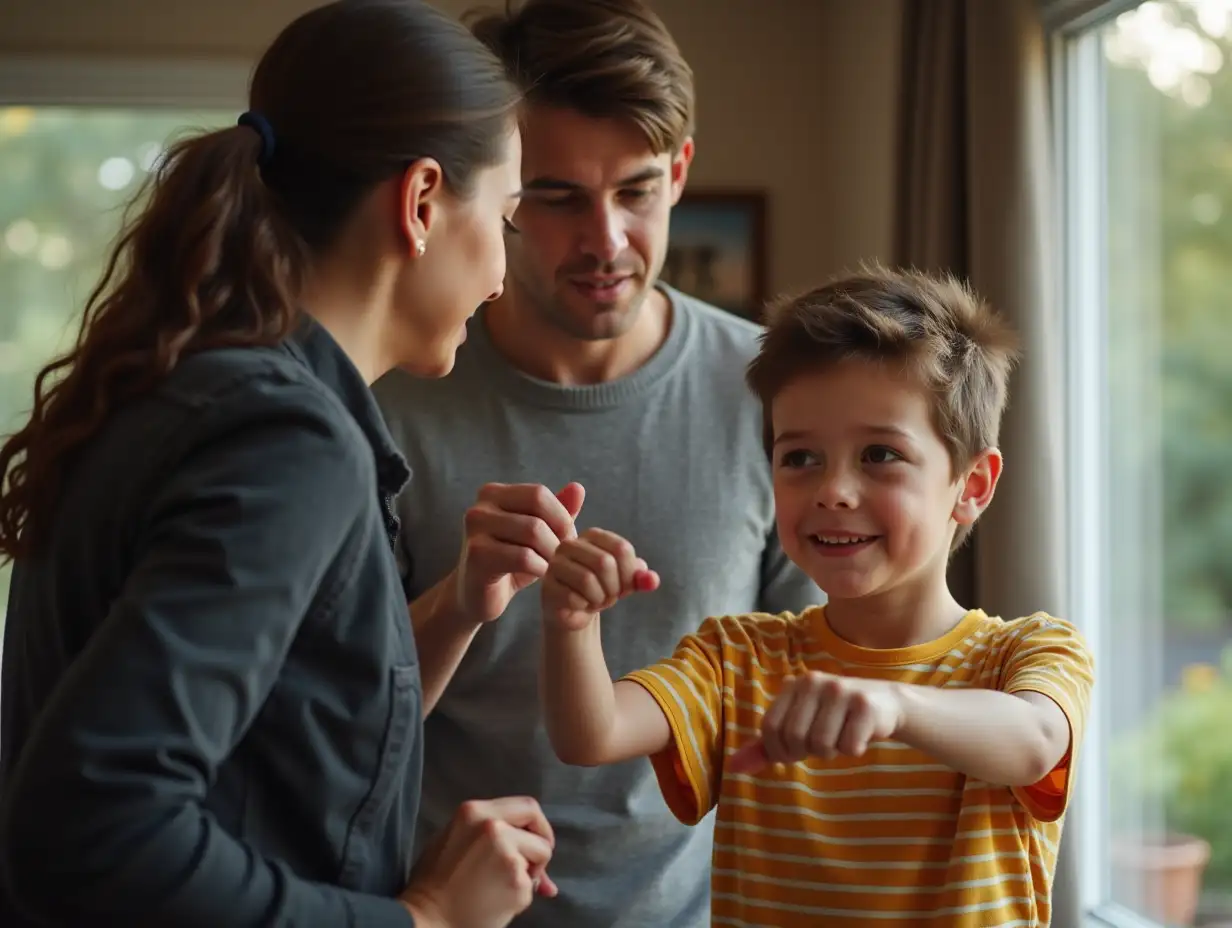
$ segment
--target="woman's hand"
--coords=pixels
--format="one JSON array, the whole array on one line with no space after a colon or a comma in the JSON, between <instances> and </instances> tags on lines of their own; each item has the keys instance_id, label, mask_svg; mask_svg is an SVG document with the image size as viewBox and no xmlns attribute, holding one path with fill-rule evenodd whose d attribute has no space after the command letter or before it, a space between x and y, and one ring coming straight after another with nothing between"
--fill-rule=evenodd
<instances>
[{"instance_id":1,"label":"woman's hand","mask_svg":"<svg viewBox=\"0 0 1232 928\"><path fill-rule=\"evenodd\" d=\"M532 484L509 485L488 484L481 488L476 504L468 509L464 517L465 538L454 581L457 610L470 623L480 624L493 621L502 615L515 594L544 575L551 559L562 541L576 537L574 522L582 507L585 491L579 483L571 483L555 494L545 486Z\"/></svg>"},{"instance_id":2,"label":"woman's hand","mask_svg":"<svg viewBox=\"0 0 1232 928\"><path fill-rule=\"evenodd\" d=\"M509 797L486 801L473 801L463 804L445 831L427 847L401 899L415 919L416 928L504 928L531 904L535 895L556 896L557 889L545 872L554 847L554 835L536 800L526 797Z\"/></svg>"}]
</instances>

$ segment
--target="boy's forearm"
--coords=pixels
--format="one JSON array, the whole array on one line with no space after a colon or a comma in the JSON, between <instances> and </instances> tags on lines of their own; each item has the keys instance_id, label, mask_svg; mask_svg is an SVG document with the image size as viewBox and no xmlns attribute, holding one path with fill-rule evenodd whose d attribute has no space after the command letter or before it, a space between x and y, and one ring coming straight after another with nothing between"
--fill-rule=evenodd
<instances>
[{"instance_id":1,"label":"boy's forearm","mask_svg":"<svg viewBox=\"0 0 1232 928\"><path fill-rule=\"evenodd\" d=\"M481 625L464 617L457 603L456 588L456 573L452 572L409 604L410 614L421 671L423 695L423 713L425 717L431 712L455 672Z\"/></svg>"},{"instance_id":2,"label":"boy's forearm","mask_svg":"<svg viewBox=\"0 0 1232 928\"><path fill-rule=\"evenodd\" d=\"M605 755L615 727L616 707L614 687L602 650L599 621L598 618L581 631L564 631L545 624L543 631L542 680L542 697L546 728L557 756L565 763L590 766L610 762Z\"/></svg>"},{"instance_id":3,"label":"boy's forearm","mask_svg":"<svg viewBox=\"0 0 1232 928\"><path fill-rule=\"evenodd\" d=\"M987 689L949 689L909 684L890 684L897 688L903 714L895 739L930 754L940 762L971 777L1001 786L1030 786L1045 777L1064 756L1069 746L1069 728L1058 706L1054 713L1020 696Z\"/></svg>"}]
</instances>

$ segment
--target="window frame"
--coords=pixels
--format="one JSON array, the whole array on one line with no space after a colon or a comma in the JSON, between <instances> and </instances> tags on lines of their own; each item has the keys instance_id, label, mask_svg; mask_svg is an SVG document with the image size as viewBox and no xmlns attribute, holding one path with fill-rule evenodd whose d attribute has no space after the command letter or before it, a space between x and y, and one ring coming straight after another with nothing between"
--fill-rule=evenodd
<instances>
[{"instance_id":1,"label":"window frame","mask_svg":"<svg viewBox=\"0 0 1232 928\"><path fill-rule=\"evenodd\" d=\"M49 54L0 56L0 106L56 106L209 109L235 108L237 117L244 109L252 66L247 60L226 58L186 60L147 58L102 58Z\"/></svg>"},{"instance_id":2,"label":"window frame","mask_svg":"<svg viewBox=\"0 0 1232 928\"><path fill-rule=\"evenodd\" d=\"M1104 195L1103 71L1099 64L1100 44L1093 30L1056 35L1053 44L1054 106L1062 231L1060 255L1064 343L1067 516L1067 613L1078 622L1099 666L1104 666L1107 595L1106 496L1102 477L1107 421L1106 375L1107 367L1105 280L1103 275ZM1071 846L1077 854L1079 893L1084 913L1098 915L1110 898L1110 871L1106 843L1107 715L1103 708L1102 687L1097 686L1092 694L1075 805L1075 838Z\"/></svg>"},{"instance_id":3,"label":"window frame","mask_svg":"<svg viewBox=\"0 0 1232 928\"><path fill-rule=\"evenodd\" d=\"M1058 216L1062 225L1055 256L1060 268L1058 296L1063 313L1064 351L1068 578L1067 608L1088 640L1098 666L1107 666L1110 580L1108 520L1110 502L1104 473L1109 438L1106 255L1107 242L1106 203L1106 92L1101 29L1123 13L1139 7L1145 0L1041 0L1041 15L1049 36ZM1073 849L1077 853L1078 887L1086 928L1164 928L1158 923L1112 901L1107 792L1109 727L1102 685L1093 692L1076 794Z\"/></svg>"}]
</instances>

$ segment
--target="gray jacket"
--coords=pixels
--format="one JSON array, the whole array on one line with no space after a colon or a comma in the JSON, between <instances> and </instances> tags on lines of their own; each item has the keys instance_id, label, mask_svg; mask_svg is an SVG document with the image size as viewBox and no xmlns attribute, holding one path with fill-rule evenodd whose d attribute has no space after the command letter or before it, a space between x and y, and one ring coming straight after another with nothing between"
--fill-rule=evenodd
<instances>
[{"instance_id":1,"label":"gray jacket","mask_svg":"<svg viewBox=\"0 0 1232 928\"><path fill-rule=\"evenodd\" d=\"M15 565L5 631L0 726L0 871L5 889L0 921L3 925L319 926L410 926L411 918L393 897L404 888L410 868L422 762L421 684L407 608L391 545L398 528L389 502L409 476L362 378L325 330L310 321L278 348L210 351L186 359L155 389L122 405L77 458L63 490L51 546L44 557Z\"/></svg>"}]
</instances>

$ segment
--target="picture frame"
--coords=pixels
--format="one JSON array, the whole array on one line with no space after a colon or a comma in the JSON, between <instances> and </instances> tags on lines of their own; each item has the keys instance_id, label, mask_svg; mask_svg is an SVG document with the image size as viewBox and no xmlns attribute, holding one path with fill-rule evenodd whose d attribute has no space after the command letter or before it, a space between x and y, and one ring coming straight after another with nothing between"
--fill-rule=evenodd
<instances>
[{"instance_id":1,"label":"picture frame","mask_svg":"<svg viewBox=\"0 0 1232 928\"><path fill-rule=\"evenodd\" d=\"M687 188L672 212L668 250L661 279L685 293L730 312L758 322L763 321L764 304L768 296L767 225L767 194L759 189Z\"/></svg>"}]
</instances>

